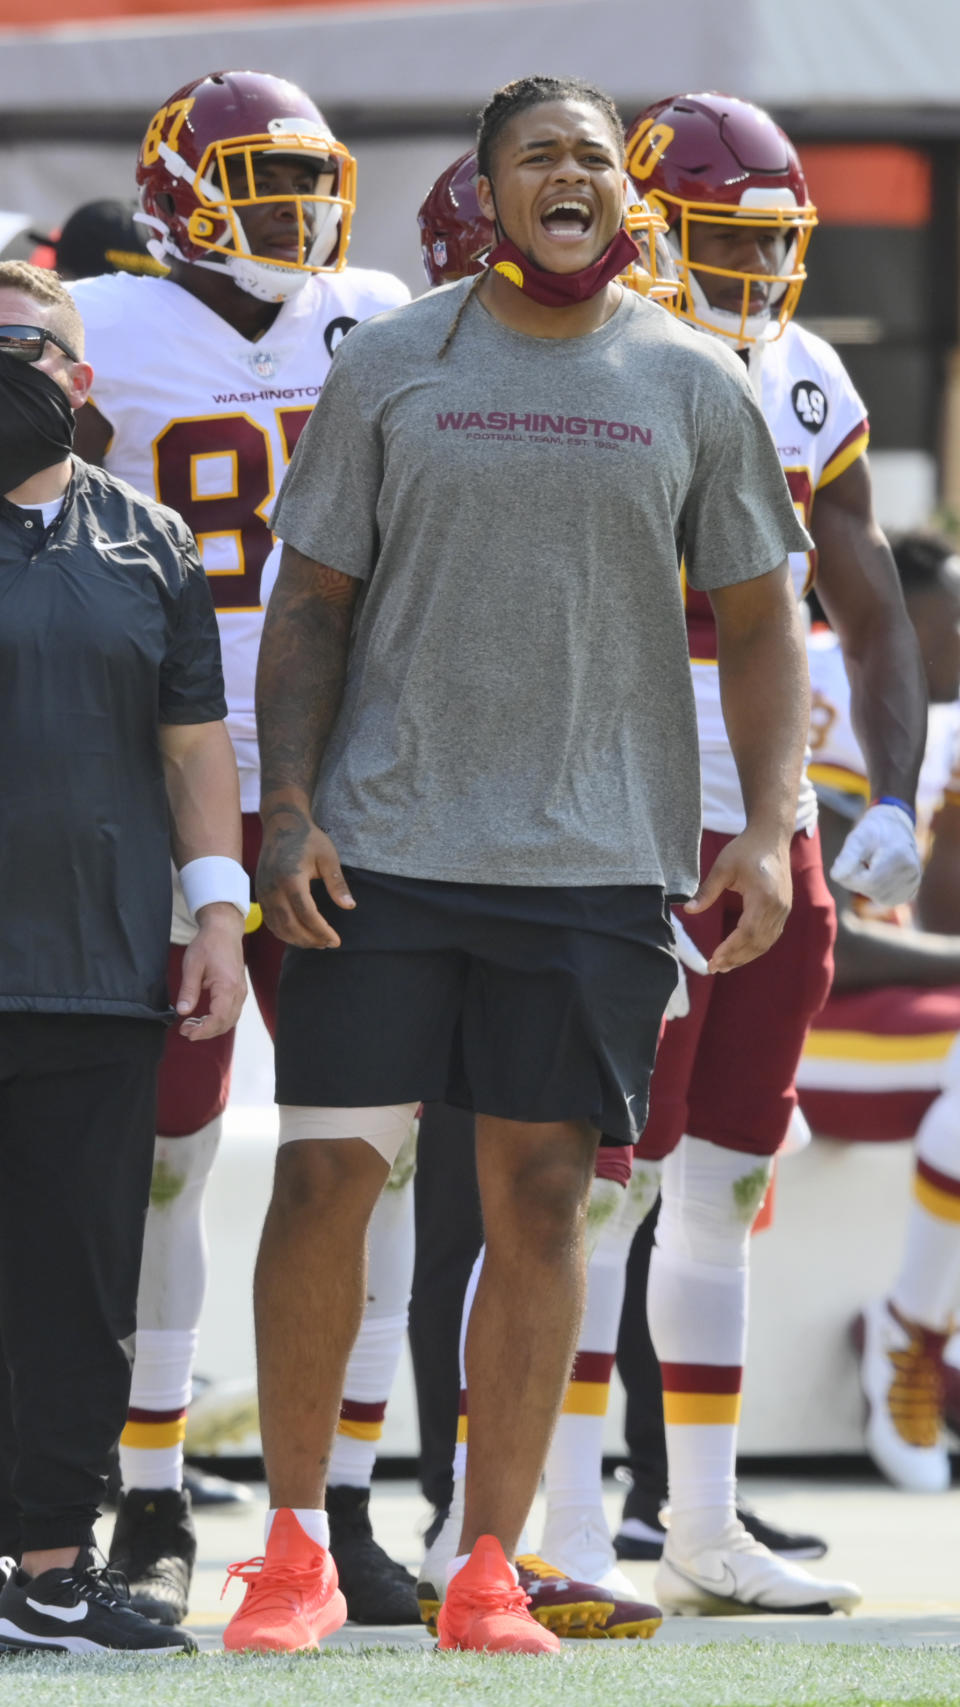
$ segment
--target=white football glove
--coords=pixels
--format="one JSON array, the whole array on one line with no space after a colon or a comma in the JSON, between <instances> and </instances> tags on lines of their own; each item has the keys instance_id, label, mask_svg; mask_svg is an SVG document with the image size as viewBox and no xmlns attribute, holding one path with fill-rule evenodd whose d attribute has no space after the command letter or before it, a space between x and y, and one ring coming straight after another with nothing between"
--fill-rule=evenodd
<instances>
[{"instance_id":1,"label":"white football glove","mask_svg":"<svg viewBox=\"0 0 960 1707\"><path fill-rule=\"evenodd\" d=\"M875 804L870 807L848 835L832 867L831 874L834 881L882 906L893 906L912 900L921 885L922 867L914 826L902 808L885 804Z\"/></svg>"},{"instance_id":2,"label":"white football glove","mask_svg":"<svg viewBox=\"0 0 960 1707\"><path fill-rule=\"evenodd\" d=\"M685 967L701 976L708 972L708 962L686 931L677 915L673 913L672 920L675 942L675 951L678 962L678 983L668 1001L664 1014L666 1021L687 1016L691 1009Z\"/></svg>"}]
</instances>

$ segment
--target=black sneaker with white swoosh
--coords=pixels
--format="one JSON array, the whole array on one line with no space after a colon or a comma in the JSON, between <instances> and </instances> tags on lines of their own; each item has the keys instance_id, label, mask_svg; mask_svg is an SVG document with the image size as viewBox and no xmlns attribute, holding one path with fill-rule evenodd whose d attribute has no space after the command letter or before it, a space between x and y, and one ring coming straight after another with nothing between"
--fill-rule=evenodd
<instances>
[{"instance_id":1,"label":"black sneaker with white swoosh","mask_svg":"<svg viewBox=\"0 0 960 1707\"><path fill-rule=\"evenodd\" d=\"M122 1575L94 1566L90 1550L84 1550L70 1569L53 1569L31 1579L20 1569L13 1571L0 1592L0 1652L52 1650L80 1655L119 1652L151 1654L159 1658L173 1657L198 1650L193 1637L184 1629L158 1626L131 1608Z\"/></svg>"}]
</instances>

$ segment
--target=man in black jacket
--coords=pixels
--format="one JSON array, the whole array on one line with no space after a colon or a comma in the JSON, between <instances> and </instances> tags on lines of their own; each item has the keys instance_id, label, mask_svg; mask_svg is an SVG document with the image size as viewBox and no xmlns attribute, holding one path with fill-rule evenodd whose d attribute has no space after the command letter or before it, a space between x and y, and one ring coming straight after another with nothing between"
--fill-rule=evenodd
<instances>
[{"instance_id":1,"label":"man in black jacket","mask_svg":"<svg viewBox=\"0 0 960 1707\"><path fill-rule=\"evenodd\" d=\"M89 1652L121 1649L178 1652L194 1643L183 1630L161 1630L125 1605L115 1583L92 1568L91 1544L105 1460L126 1419L139 1266L152 1165L157 1065L169 1021L199 1040L235 1025L245 991L240 942L250 895L241 866L237 771L225 729L219 642L209 590L191 536L179 517L71 455L74 417L92 386L79 313L59 279L23 263L0 264L0 761L0 883L4 904L0 979L0 1546L21 1559L0 1595L0 1646ZM172 1011L165 977L173 853L198 926Z\"/></svg>"}]
</instances>

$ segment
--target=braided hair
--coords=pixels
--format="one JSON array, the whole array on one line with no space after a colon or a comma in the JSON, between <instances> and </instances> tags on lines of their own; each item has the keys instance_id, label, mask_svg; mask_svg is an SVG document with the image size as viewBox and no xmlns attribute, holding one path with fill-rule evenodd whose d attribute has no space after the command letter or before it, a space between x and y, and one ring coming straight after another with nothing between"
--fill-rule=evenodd
<instances>
[{"instance_id":1,"label":"braided hair","mask_svg":"<svg viewBox=\"0 0 960 1707\"><path fill-rule=\"evenodd\" d=\"M619 113L611 97L595 86L577 78L535 75L514 80L495 91L481 112L476 144L478 175L492 178L491 165L494 145L507 124L519 114L540 105L557 101L580 101L593 107L605 116L613 133L621 162L625 155L625 134ZM463 298L438 354L439 359L445 357L455 337L463 316L485 275L481 270Z\"/></svg>"},{"instance_id":2,"label":"braided hair","mask_svg":"<svg viewBox=\"0 0 960 1707\"><path fill-rule=\"evenodd\" d=\"M574 77L530 76L512 81L494 92L481 112L476 147L479 174L491 178L491 161L494 144L508 122L521 113L539 105L557 101L579 101L595 108L605 116L615 137L621 162L625 155L625 139L623 126L617 109L611 97L593 85Z\"/></svg>"}]
</instances>

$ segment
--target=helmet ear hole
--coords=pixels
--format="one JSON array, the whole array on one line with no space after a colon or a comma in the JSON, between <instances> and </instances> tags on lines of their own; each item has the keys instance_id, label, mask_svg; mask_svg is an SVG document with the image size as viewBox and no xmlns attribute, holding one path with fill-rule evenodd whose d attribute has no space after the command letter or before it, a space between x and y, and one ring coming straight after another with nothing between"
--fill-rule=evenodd
<instances>
[{"instance_id":1,"label":"helmet ear hole","mask_svg":"<svg viewBox=\"0 0 960 1707\"><path fill-rule=\"evenodd\" d=\"M169 218L173 216L175 212L175 202L173 196L167 192L160 192L155 195L155 203L158 211Z\"/></svg>"},{"instance_id":2,"label":"helmet ear hole","mask_svg":"<svg viewBox=\"0 0 960 1707\"><path fill-rule=\"evenodd\" d=\"M205 213L198 209L192 213L188 222L188 235L193 242L206 243L214 238L216 228L213 220Z\"/></svg>"}]
</instances>

